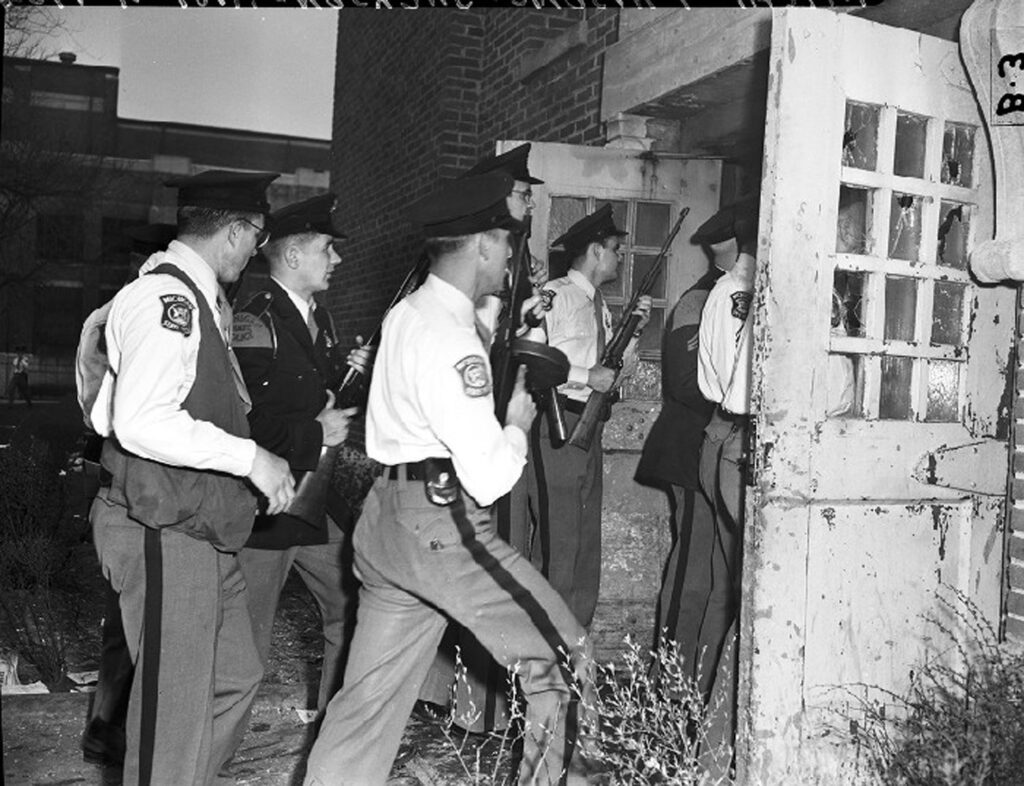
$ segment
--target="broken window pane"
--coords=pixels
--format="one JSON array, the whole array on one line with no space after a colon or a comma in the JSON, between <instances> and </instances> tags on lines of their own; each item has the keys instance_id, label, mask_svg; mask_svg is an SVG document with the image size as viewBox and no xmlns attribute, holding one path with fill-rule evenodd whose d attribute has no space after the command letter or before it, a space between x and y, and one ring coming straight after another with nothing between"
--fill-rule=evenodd
<instances>
[{"instance_id":1,"label":"broken window pane","mask_svg":"<svg viewBox=\"0 0 1024 786\"><path fill-rule=\"evenodd\" d=\"M861 376L859 370L862 359L861 356L835 353L829 353L828 358L828 368L826 413L827 417L859 417L861 396L859 381Z\"/></svg>"},{"instance_id":2,"label":"broken window pane","mask_svg":"<svg viewBox=\"0 0 1024 786\"><path fill-rule=\"evenodd\" d=\"M921 240L921 217L922 197L894 192L892 197L889 232L889 257L914 262L919 260Z\"/></svg>"},{"instance_id":3,"label":"broken window pane","mask_svg":"<svg viewBox=\"0 0 1024 786\"><path fill-rule=\"evenodd\" d=\"M959 418L959 403L960 371L962 364L955 361L933 361L928 362L928 384L926 421L935 422L956 422Z\"/></svg>"},{"instance_id":4,"label":"broken window pane","mask_svg":"<svg viewBox=\"0 0 1024 786\"><path fill-rule=\"evenodd\" d=\"M867 273L847 271L836 269L833 278L833 301L831 331L832 335L864 337L866 333L863 316L863 300L867 282Z\"/></svg>"},{"instance_id":5,"label":"broken window pane","mask_svg":"<svg viewBox=\"0 0 1024 786\"><path fill-rule=\"evenodd\" d=\"M669 231L669 218L670 206L665 203L637 202L636 224L632 239L633 245L661 247ZM626 228L619 224L620 228Z\"/></svg>"},{"instance_id":6,"label":"broken window pane","mask_svg":"<svg viewBox=\"0 0 1024 786\"><path fill-rule=\"evenodd\" d=\"M872 246L870 240L872 192L866 189L857 188L841 184L840 188L837 227L836 251L840 253L861 254L869 254Z\"/></svg>"},{"instance_id":7,"label":"broken window pane","mask_svg":"<svg viewBox=\"0 0 1024 786\"><path fill-rule=\"evenodd\" d=\"M965 271L967 267L967 242L970 218L970 206L943 200L941 204L936 263Z\"/></svg>"},{"instance_id":8,"label":"broken window pane","mask_svg":"<svg viewBox=\"0 0 1024 786\"><path fill-rule=\"evenodd\" d=\"M632 285L631 292L636 289L648 274L656 258L656 254L634 254ZM653 298L660 299L665 298L665 272L667 267L671 262L671 256L661 266L655 279L653 287L648 291ZM623 272L620 265L619 276L622 277Z\"/></svg>"},{"instance_id":9,"label":"broken window pane","mask_svg":"<svg viewBox=\"0 0 1024 786\"><path fill-rule=\"evenodd\" d=\"M877 166L877 144L879 120L879 107L847 101L843 138L842 165L867 170L875 170Z\"/></svg>"},{"instance_id":10,"label":"broken window pane","mask_svg":"<svg viewBox=\"0 0 1024 786\"><path fill-rule=\"evenodd\" d=\"M932 330L931 342L935 344L951 345L958 346L963 344L963 313L965 285L946 281L936 281L934 286Z\"/></svg>"},{"instance_id":11,"label":"broken window pane","mask_svg":"<svg viewBox=\"0 0 1024 786\"><path fill-rule=\"evenodd\" d=\"M879 404L879 419L891 419L906 420L911 418L911 386L913 366L913 359L905 357L885 356L881 358L881 382Z\"/></svg>"},{"instance_id":12,"label":"broken window pane","mask_svg":"<svg viewBox=\"0 0 1024 786\"><path fill-rule=\"evenodd\" d=\"M897 276L887 276L885 290L885 308L884 341L914 341L915 332L917 297L917 279Z\"/></svg>"},{"instance_id":13,"label":"broken window pane","mask_svg":"<svg viewBox=\"0 0 1024 786\"><path fill-rule=\"evenodd\" d=\"M972 126L947 123L944 129L942 170L941 179L942 183L960 186L968 188L972 186L974 143L975 128Z\"/></svg>"},{"instance_id":14,"label":"broken window pane","mask_svg":"<svg viewBox=\"0 0 1024 786\"><path fill-rule=\"evenodd\" d=\"M925 117L902 112L898 112L897 117L893 171L895 175L919 178L924 176L927 121Z\"/></svg>"}]
</instances>

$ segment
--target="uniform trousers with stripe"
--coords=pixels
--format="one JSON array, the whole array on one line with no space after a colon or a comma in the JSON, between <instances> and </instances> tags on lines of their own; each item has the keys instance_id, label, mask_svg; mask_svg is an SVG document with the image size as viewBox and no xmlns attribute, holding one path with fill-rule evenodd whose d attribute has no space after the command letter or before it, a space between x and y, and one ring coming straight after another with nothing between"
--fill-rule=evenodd
<instances>
[{"instance_id":1,"label":"uniform trousers with stripe","mask_svg":"<svg viewBox=\"0 0 1024 786\"><path fill-rule=\"evenodd\" d=\"M701 485L712 505L715 518L715 560L712 564L716 571L712 577L711 603L707 618L715 623L707 642L704 664L713 676L707 719L708 743L701 755L701 764L716 777L725 776L730 765L736 725L738 628L740 605L745 490L743 456L746 446L747 430L745 418L726 418L717 411L706 428L701 452L700 471Z\"/></svg>"},{"instance_id":2,"label":"uniform trousers with stripe","mask_svg":"<svg viewBox=\"0 0 1024 786\"><path fill-rule=\"evenodd\" d=\"M591 695L589 639L560 597L520 553L497 535L488 509L480 509L465 495L443 508L427 501L421 481L379 479L366 501L353 537L355 570L361 581L356 627L342 690L331 701L307 764L306 786L377 786L386 782L409 716L449 617L469 629L502 667L513 667L527 702L520 784L586 783L579 771L578 736L584 710L578 695Z\"/></svg>"},{"instance_id":3,"label":"uniform trousers with stripe","mask_svg":"<svg viewBox=\"0 0 1024 786\"><path fill-rule=\"evenodd\" d=\"M216 783L221 766L228 760L244 732L244 722L263 673L253 640L246 598L245 584L236 555L217 551L209 543L169 529L151 529L129 518L126 509L109 501L106 490L101 490L91 509L94 540L104 574L119 597L125 635L135 668L127 717L127 745L123 783L183 786Z\"/></svg>"},{"instance_id":4,"label":"uniform trousers with stripe","mask_svg":"<svg viewBox=\"0 0 1024 786\"><path fill-rule=\"evenodd\" d=\"M559 448L552 447L547 418L536 418L531 439L534 469L530 493L538 520L531 560L565 600L582 626L589 628L597 605L601 571L601 529L603 478L602 423L597 426L590 448L583 450L567 443ZM580 416L568 410L564 412L567 431L571 434Z\"/></svg>"},{"instance_id":5,"label":"uniform trousers with stripe","mask_svg":"<svg viewBox=\"0 0 1024 786\"><path fill-rule=\"evenodd\" d=\"M324 641L324 649L317 708L322 713L341 685L354 616L353 612L356 589L351 573L351 559L346 557L346 536L333 520L328 520L328 543L299 546L279 550L244 548L237 555L246 581L249 607L255 643L262 665L266 668L271 646L273 625L282 590L291 568L295 569L317 604L320 611Z\"/></svg>"}]
</instances>

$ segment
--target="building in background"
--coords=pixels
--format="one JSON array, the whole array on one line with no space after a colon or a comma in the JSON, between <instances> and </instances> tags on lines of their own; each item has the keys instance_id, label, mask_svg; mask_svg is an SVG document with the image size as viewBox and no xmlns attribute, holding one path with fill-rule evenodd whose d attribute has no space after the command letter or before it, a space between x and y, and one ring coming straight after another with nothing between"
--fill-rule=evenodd
<instances>
[{"instance_id":1,"label":"building in background","mask_svg":"<svg viewBox=\"0 0 1024 786\"><path fill-rule=\"evenodd\" d=\"M90 311L110 298L127 279L130 245L125 232L150 222L174 222L176 192L161 185L168 177L216 168L283 173L268 191L273 208L329 189L329 141L175 123L123 119L117 113L119 69L77 65L73 53L63 53L58 62L7 57L3 61L2 124L0 128L0 378L7 379L5 360L18 346L27 346L34 355L32 382L37 390L65 391L74 387L73 358L82 322Z\"/></svg>"}]
</instances>

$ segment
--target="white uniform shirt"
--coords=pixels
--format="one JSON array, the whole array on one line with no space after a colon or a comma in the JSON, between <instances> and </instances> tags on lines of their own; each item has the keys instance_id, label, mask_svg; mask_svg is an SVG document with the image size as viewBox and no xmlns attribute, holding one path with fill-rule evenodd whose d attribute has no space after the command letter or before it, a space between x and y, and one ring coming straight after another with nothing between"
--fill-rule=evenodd
<instances>
[{"instance_id":1,"label":"white uniform shirt","mask_svg":"<svg viewBox=\"0 0 1024 786\"><path fill-rule=\"evenodd\" d=\"M367 407L366 445L368 457L387 465L415 462L430 457L451 457L461 484L480 506L487 506L510 490L523 471L527 447L526 434L516 426L501 426L495 416L490 367L485 349L475 329L475 306L462 292L431 273L420 288L396 305L385 319L374 368Z\"/></svg>"},{"instance_id":2,"label":"white uniform shirt","mask_svg":"<svg viewBox=\"0 0 1024 786\"><path fill-rule=\"evenodd\" d=\"M711 290L703 309L699 331L698 382L701 392L708 400L719 404L729 413L740 415L750 414L751 331L750 305L752 298L750 285L739 276L734 268L723 275Z\"/></svg>"},{"instance_id":3,"label":"white uniform shirt","mask_svg":"<svg viewBox=\"0 0 1024 786\"><path fill-rule=\"evenodd\" d=\"M587 384L590 370L599 360L597 353L597 326L594 314L594 287L584 275L573 269L564 277L548 282L544 288L555 293L551 310L547 312L546 320L549 345L562 351L570 362L569 380L560 387L558 391L575 400L585 402L592 391ZM606 305L602 304L603 329L606 343L612 337L611 317Z\"/></svg>"},{"instance_id":4,"label":"white uniform shirt","mask_svg":"<svg viewBox=\"0 0 1024 786\"><path fill-rule=\"evenodd\" d=\"M105 437L113 433L124 448L135 455L176 466L219 471L245 477L251 472L256 450L255 442L228 434L211 423L193 419L182 407L195 379L200 335L199 319L194 293L182 282L166 274L141 275L113 298L105 333L110 368L104 378L90 417L95 432ZM166 262L183 269L204 296L220 329L217 299L220 288L213 270L189 246L174 240L166 251L152 255L143 267L144 271ZM183 297L193 306L190 334L164 326L166 296ZM229 389L224 395L238 395L236 388Z\"/></svg>"}]
</instances>

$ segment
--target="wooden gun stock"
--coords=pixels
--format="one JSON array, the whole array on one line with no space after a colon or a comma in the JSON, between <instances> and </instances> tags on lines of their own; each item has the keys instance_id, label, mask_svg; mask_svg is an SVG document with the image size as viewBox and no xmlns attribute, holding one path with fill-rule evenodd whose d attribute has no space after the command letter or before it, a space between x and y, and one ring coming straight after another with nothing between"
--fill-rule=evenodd
<instances>
[{"instance_id":1,"label":"wooden gun stock","mask_svg":"<svg viewBox=\"0 0 1024 786\"><path fill-rule=\"evenodd\" d=\"M640 316L634 313L641 296L648 295L662 269L670 247L689 211L690 207L684 207L665 240L649 271L637 288L631 300L626 306L601 359L602 365L618 373L622 366L624 353L639 324ZM611 405L619 395L615 385L607 391L601 392L595 390L590 393L583 411L568 440L569 444L584 450L590 450L598 425L607 419Z\"/></svg>"}]
</instances>

